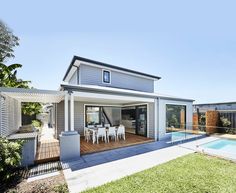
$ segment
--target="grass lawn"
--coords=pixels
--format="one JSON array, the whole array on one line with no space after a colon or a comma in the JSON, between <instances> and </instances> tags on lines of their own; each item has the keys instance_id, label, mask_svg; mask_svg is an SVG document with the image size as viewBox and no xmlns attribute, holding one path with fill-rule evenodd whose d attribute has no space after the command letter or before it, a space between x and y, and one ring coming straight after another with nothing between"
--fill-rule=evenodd
<instances>
[{"instance_id":1,"label":"grass lawn","mask_svg":"<svg viewBox=\"0 0 236 193\"><path fill-rule=\"evenodd\" d=\"M216 158L195 153L177 159L169 162L144 171L121 179L84 192L89 193L104 193L111 192L117 193L132 192L139 193L143 192L148 193L152 192L159 193L205 193L236 193L236 163Z\"/></svg>"}]
</instances>

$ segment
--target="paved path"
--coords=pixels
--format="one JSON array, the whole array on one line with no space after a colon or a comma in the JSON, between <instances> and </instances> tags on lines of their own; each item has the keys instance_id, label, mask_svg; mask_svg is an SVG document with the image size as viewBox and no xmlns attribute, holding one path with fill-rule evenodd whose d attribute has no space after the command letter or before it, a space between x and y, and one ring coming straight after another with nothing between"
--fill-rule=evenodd
<instances>
[{"instance_id":1,"label":"paved path","mask_svg":"<svg viewBox=\"0 0 236 193\"><path fill-rule=\"evenodd\" d=\"M41 134L40 141L51 140L55 139L55 136L54 138L55 134L55 130L54 128L50 128L49 129L48 124L44 123L44 125L43 125Z\"/></svg>"},{"instance_id":2,"label":"paved path","mask_svg":"<svg viewBox=\"0 0 236 193\"><path fill-rule=\"evenodd\" d=\"M102 185L108 182L116 180L121 178L138 172L169 161L177 158L195 152L192 150L177 146L177 145L160 149L160 142L152 143L141 145L135 147L125 148L83 156L78 160L72 161L67 163L63 163L64 170L63 170L67 184L71 193L77 193L90 188Z\"/></svg>"}]
</instances>

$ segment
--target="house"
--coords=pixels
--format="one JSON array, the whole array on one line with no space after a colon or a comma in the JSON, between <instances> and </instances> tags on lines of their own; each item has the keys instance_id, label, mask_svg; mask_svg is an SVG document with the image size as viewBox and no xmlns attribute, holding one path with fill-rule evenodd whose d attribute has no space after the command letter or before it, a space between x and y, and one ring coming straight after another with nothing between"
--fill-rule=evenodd
<instances>
[{"instance_id":1,"label":"house","mask_svg":"<svg viewBox=\"0 0 236 193\"><path fill-rule=\"evenodd\" d=\"M57 139L61 137L61 146L64 144L66 150L70 150L76 152L80 151L80 145L78 145L80 137L84 135L84 128L90 125L103 125L108 124L113 126L124 125L127 133L131 133L134 135L141 136L155 140L161 140L165 138L167 125L173 109L179 112L175 120L179 122L175 124L180 125L192 124L192 111L193 100L165 95L155 92L154 86L161 78L158 76L132 70L100 62L85 58L74 56L66 72L59 90L55 91L31 89L4 88L0 88L1 101L0 130L2 136L6 136L16 131L21 124L20 102L36 102L53 103L53 118L50 123L55 126ZM73 146L73 141L77 144Z\"/></svg>"},{"instance_id":2,"label":"house","mask_svg":"<svg viewBox=\"0 0 236 193\"><path fill-rule=\"evenodd\" d=\"M198 104L194 104L193 107L194 112L198 112L203 113L209 110L227 111L235 111L236 109L236 102L221 102L219 103L210 103Z\"/></svg>"}]
</instances>

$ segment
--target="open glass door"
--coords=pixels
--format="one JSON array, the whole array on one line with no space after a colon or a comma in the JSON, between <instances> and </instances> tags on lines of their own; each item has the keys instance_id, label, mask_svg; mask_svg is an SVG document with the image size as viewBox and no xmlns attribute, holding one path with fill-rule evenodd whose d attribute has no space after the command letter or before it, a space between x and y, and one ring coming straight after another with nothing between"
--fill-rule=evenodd
<instances>
[{"instance_id":1,"label":"open glass door","mask_svg":"<svg viewBox=\"0 0 236 193\"><path fill-rule=\"evenodd\" d=\"M141 135L147 137L147 105L143 105L141 106L136 106L136 133L137 135Z\"/></svg>"}]
</instances>

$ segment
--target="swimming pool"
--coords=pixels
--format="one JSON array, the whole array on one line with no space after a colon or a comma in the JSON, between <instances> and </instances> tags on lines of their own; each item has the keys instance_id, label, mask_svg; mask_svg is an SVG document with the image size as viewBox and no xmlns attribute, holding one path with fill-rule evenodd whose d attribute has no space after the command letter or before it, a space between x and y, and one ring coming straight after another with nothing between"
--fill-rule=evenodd
<instances>
[{"instance_id":1,"label":"swimming pool","mask_svg":"<svg viewBox=\"0 0 236 193\"><path fill-rule=\"evenodd\" d=\"M227 153L231 154L236 155L236 140L224 139L219 139L214 141L201 145L201 147L211 149L216 150Z\"/></svg>"},{"instance_id":2,"label":"swimming pool","mask_svg":"<svg viewBox=\"0 0 236 193\"><path fill-rule=\"evenodd\" d=\"M179 141L187 139L196 138L194 137L198 137L201 135L192 133L184 132L171 132L171 140L174 141Z\"/></svg>"}]
</instances>

